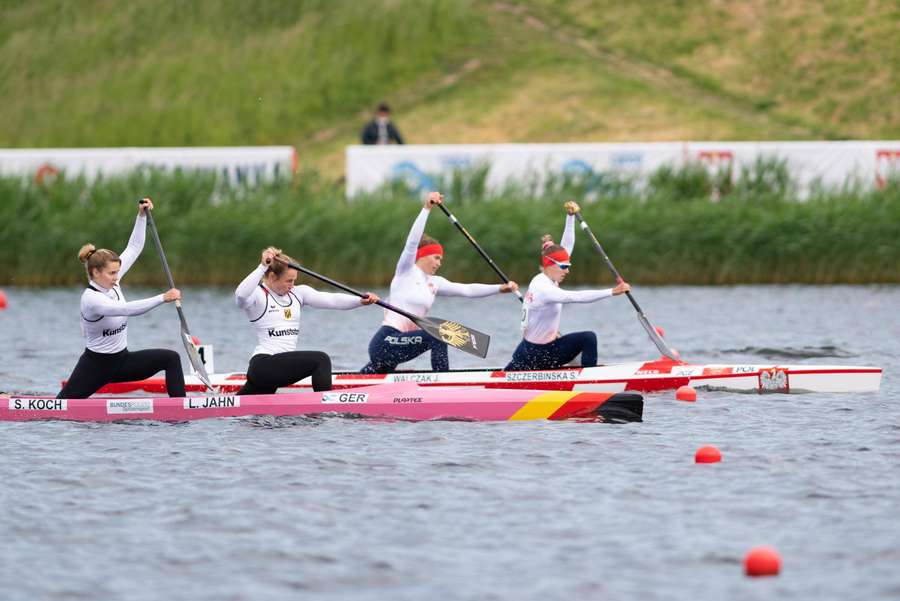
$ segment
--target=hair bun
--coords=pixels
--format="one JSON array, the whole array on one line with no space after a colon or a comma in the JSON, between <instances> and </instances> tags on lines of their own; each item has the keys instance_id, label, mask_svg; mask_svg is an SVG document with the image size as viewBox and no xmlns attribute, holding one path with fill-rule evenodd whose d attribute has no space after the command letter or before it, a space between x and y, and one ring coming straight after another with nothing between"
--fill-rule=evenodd
<instances>
[{"instance_id":1,"label":"hair bun","mask_svg":"<svg viewBox=\"0 0 900 601\"><path fill-rule=\"evenodd\" d=\"M79 262L86 263L89 259L96 251L96 247L92 244L85 244L80 249L78 254Z\"/></svg>"},{"instance_id":2,"label":"hair bun","mask_svg":"<svg viewBox=\"0 0 900 601\"><path fill-rule=\"evenodd\" d=\"M546 233L542 238L542 245L541 249L542 251L555 244L554 243L552 236Z\"/></svg>"}]
</instances>

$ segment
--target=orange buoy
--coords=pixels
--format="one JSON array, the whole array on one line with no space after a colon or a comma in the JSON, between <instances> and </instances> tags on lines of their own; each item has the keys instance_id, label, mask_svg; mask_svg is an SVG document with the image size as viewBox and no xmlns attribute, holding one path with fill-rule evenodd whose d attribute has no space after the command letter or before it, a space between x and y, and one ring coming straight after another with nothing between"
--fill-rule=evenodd
<instances>
[{"instance_id":1,"label":"orange buoy","mask_svg":"<svg viewBox=\"0 0 900 601\"><path fill-rule=\"evenodd\" d=\"M682 401L695 402L697 398L697 394L695 389L689 385L683 385L676 390L676 399Z\"/></svg>"},{"instance_id":2,"label":"orange buoy","mask_svg":"<svg viewBox=\"0 0 900 601\"><path fill-rule=\"evenodd\" d=\"M777 550L771 547L765 546L759 546L750 550L745 557L744 566L746 575L755 577L760 576L770 576L779 575L781 566L781 558Z\"/></svg>"},{"instance_id":3,"label":"orange buoy","mask_svg":"<svg viewBox=\"0 0 900 601\"><path fill-rule=\"evenodd\" d=\"M0 290L0 310L6 309L7 305L7 299L5 294L3 290Z\"/></svg>"},{"instance_id":4,"label":"orange buoy","mask_svg":"<svg viewBox=\"0 0 900 601\"><path fill-rule=\"evenodd\" d=\"M716 463L721 461L721 453L717 447L709 445L703 446L698 449L695 454L695 463Z\"/></svg>"}]
</instances>

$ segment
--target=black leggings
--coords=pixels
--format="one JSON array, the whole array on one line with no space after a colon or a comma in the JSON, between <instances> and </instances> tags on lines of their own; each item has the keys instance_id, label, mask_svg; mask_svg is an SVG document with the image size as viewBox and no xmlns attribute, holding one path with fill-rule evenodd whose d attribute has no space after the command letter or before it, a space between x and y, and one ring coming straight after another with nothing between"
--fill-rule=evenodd
<instances>
[{"instance_id":1,"label":"black leggings","mask_svg":"<svg viewBox=\"0 0 900 601\"><path fill-rule=\"evenodd\" d=\"M332 390L331 359L326 353L318 351L291 351L272 355L266 354L256 354L251 358L247 372L245 385L238 391L237 395L264 394L274 394L279 387L290 385L311 375L314 392Z\"/></svg>"},{"instance_id":2,"label":"black leggings","mask_svg":"<svg viewBox=\"0 0 900 601\"><path fill-rule=\"evenodd\" d=\"M56 398L77 399L87 398L109 383L143 380L165 369L166 376L166 389L170 397L186 397L183 371L179 355L174 351L166 349L148 349L130 353L127 349L114 353L99 353L85 349L67 382Z\"/></svg>"}]
</instances>

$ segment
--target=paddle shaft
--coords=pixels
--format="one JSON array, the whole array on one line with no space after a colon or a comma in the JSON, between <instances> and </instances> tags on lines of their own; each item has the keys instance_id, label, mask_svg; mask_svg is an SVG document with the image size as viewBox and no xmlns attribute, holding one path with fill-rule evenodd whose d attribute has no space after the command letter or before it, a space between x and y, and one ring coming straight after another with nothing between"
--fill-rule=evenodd
<instances>
[{"instance_id":1,"label":"paddle shaft","mask_svg":"<svg viewBox=\"0 0 900 601\"><path fill-rule=\"evenodd\" d=\"M458 349L482 358L486 357L490 342L490 336L486 334L452 321L426 317L418 317L404 310L378 299L377 304L384 308L402 315L434 338ZM278 261L299 272L320 280L346 292L365 299L367 295L346 285L279 257L275 257Z\"/></svg>"},{"instance_id":2,"label":"paddle shaft","mask_svg":"<svg viewBox=\"0 0 900 601\"><path fill-rule=\"evenodd\" d=\"M170 289L175 288L174 280L161 243L152 213L151 209L145 209L145 213L147 217L149 227L155 246L163 267L167 280L168 285ZM175 304L182 328L186 333L190 334L183 312L180 299L175 301Z\"/></svg>"},{"instance_id":3,"label":"paddle shaft","mask_svg":"<svg viewBox=\"0 0 900 601\"><path fill-rule=\"evenodd\" d=\"M192 338L181 305L180 298L175 303L182 331L182 339L188 359L200 379L210 391L216 392L209 379L207 372L194 347ZM170 290L175 287L174 280L161 243L151 209L145 208L148 224L156 249L164 270Z\"/></svg>"},{"instance_id":4,"label":"paddle shaft","mask_svg":"<svg viewBox=\"0 0 900 601\"><path fill-rule=\"evenodd\" d=\"M289 267L307 275L329 284L348 293L365 299L368 295L344 284L313 271L293 262L284 260L280 258L275 258ZM384 308L397 313L418 324L420 322L420 318L404 310L394 306L382 300L379 300L374 303Z\"/></svg>"},{"instance_id":5,"label":"paddle shaft","mask_svg":"<svg viewBox=\"0 0 900 601\"><path fill-rule=\"evenodd\" d=\"M442 204L437 204L451 222L467 239L481 256L491 267L506 285L511 281L506 275L487 254L478 243L460 223L454 215ZM519 290L515 290L514 293L520 302L524 301L522 294Z\"/></svg>"},{"instance_id":6,"label":"paddle shaft","mask_svg":"<svg viewBox=\"0 0 900 601\"><path fill-rule=\"evenodd\" d=\"M661 337L654 326L650 322L629 290L626 295L638 314L638 318L648 335L662 354L671 359L680 362L680 358ZM578 210L574 214L580 224L581 229L586 233L599 253L603 258L606 264L618 283L623 283L624 280L610 259L600 243Z\"/></svg>"},{"instance_id":7,"label":"paddle shaft","mask_svg":"<svg viewBox=\"0 0 900 601\"><path fill-rule=\"evenodd\" d=\"M597 250L600 254L616 280L617 284L625 281L609 258L599 241L593 233L590 228L584 220L580 211L573 213L579 222L582 229L588 236ZM625 293L632 305L638 312L642 313L642 310L632 295L630 291Z\"/></svg>"}]
</instances>

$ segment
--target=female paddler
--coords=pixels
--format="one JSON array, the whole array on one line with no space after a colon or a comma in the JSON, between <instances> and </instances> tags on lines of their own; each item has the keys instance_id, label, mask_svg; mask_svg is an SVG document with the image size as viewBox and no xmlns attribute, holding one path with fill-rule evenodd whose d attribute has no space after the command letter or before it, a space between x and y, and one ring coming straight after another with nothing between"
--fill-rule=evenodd
<instances>
[{"instance_id":1,"label":"female paddler","mask_svg":"<svg viewBox=\"0 0 900 601\"><path fill-rule=\"evenodd\" d=\"M574 214L580 210L577 204L571 201L564 204L567 214L565 228L559 245L554 244L549 234L544 236L542 242L542 270L531 280L524 300L522 321L523 339L514 352L511 362L506 366L505 370L527 370L556 368L567 364L581 353L581 366L588 367L597 365L597 340L594 332L584 331L561 335L559 329L563 304L572 303L589 303L612 296L623 294L631 289L628 283L622 282L612 289L599 290L567 291L559 288L569 271L574 243L575 219Z\"/></svg>"},{"instance_id":2,"label":"female paddler","mask_svg":"<svg viewBox=\"0 0 900 601\"><path fill-rule=\"evenodd\" d=\"M86 347L69 379L56 397L71 399L87 398L108 383L141 380L165 370L166 388L170 397L185 397L184 379L179 354L167 349L149 349L133 352L127 350L127 321L129 316L141 315L164 303L172 302L181 298L179 290L173 288L163 294L127 303L120 287L121 280L138 258L144 246L147 219L145 209L153 209L153 203L148 197L139 202L138 216L126 249L119 255L107 249L97 249L91 244L84 245L77 256L85 266L89 282L81 298L81 324Z\"/></svg>"},{"instance_id":3,"label":"female paddler","mask_svg":"<svg viewBox=\"0 0 900 601\"><path fill-rule=\"evenodd\" d=\"M500 285L475 283L465 284L456 283L435 275L442 263L443 248L437 241L424 234L425 226L432 207L443 202L443 195L437 192L430 192L409 233L390 285L389 303L419 317L425 317L437 296L459 296L471 298L483 297L500 293L509 293L519 288L515 281ZM385 310L383 323L369 342L369 363L361 369L361 373L387 373L393 371L401 363L409 361L430 350L432 370L445 371L449 369L447 344L435 339L408 319L393 311Z\"/></svg>"},{"instance_id":4,"label":"female paddler","mask_svg":"<svg viewBox=\"0 0 900 601\"><path fill-rule=\"evenodd\" d=\"M307 285L295 285L299 272L287 266L284 262L295 262L290 257L283 255L280 249L270 247L262 251L261 264L241 282L235 292L236 304L243 310L257 334L258 343L251 356L244 386L238 391L237 395L262 394L274 394L279 387L286 386L311 376L314 391L332 390L331 359L326 353L318 351L296 351L301 307L306 306L321 308L347 310L377 302L380 298L370 292L363 298L341 293L320 292Z\"/></svg>"}]
</instances>

